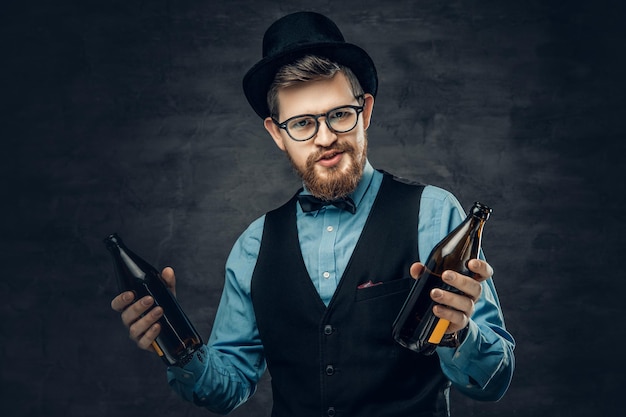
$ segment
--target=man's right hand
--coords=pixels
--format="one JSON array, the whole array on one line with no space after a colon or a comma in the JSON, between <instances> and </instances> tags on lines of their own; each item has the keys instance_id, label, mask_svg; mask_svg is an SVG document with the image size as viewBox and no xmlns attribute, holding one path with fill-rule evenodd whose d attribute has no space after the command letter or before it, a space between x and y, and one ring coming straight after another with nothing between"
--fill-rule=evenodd
<instances>
[{"instance_id":1,"label":"man's right hand","mask_svg":"<svg viewBox=\"0 0 626 417\"><path fill-rule=\"evenodd\" d=\"M111 308L121 314L122 322L129 330L129 337L136 343L139 348L146 350L154 350L152 344L160 332L160 326L157 322L161 317L163 313L162 308L158 306L153 309L154 299L150 296L146 296L138 300L135 300L134 292L126 291L115 297L111 302ZM162 270L161 275L170 291L175 295L175 287L176 281L174 272L172 268L167 267Z\"/></svg>"}]
</instances>

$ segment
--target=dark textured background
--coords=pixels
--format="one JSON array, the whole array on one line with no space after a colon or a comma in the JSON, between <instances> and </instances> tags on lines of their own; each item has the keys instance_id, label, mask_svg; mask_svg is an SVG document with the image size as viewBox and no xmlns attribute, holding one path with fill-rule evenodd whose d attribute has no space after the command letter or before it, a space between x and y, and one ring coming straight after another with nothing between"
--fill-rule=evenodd
<instances>
[{"instance_id":1,"label":"dark textured background","mask_svg":"<svg viewBox=\"0 0 626 417\"><path fill-rule=\"evenodd\" d=\"M208 412L183 402L168 388L160 360L135 348L108 304L116 292L112 266L101 241L106 234L117 230L133 248L158 267L173 265L179 278L179 299L205 338L209 335L223 280L223 264L233 242L248 223L290 196L299 183L245 100L239 84L245 71L259 59L262 32L273 20L288 12L310 8L311 2L211 1L66 0L4 3L0 12L1 215L0 406L1 416L209 416ZM494 213L485 230L484 248L491 263L509 327L518 341L516 374L507 396L498 403L477 403L454 394L453 412L458 416L577 416L622 415L620 400L623 364L624 222L623 165L625 125L624 2L616 1L349 1L315 1L315 10L329 14L340 26L348 40L367 48L377 64L381 83L370 134L370 159L377 168L444 187L456 194L466 208L476 199L494 206ZM232 416L269 416L270 393L265 379L255 397Z\"/></svg>"}]
</instances>

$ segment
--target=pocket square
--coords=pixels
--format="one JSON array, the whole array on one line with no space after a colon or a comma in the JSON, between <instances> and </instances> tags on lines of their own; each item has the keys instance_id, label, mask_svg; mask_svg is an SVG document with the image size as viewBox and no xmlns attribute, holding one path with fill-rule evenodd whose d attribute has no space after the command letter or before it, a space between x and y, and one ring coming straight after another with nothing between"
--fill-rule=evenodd
<instances>
[{"instance_id":1,"label":"pocket square","mask_svg":"<svg viewBox=\"0 0 626 417\"><path fill-rule=\"evenodd\" d=\"M378 282L374 283L370 280L367 281L359 285L358 285L357 289L362 289L371 287L383 284L383 282Z\"/></svg>"}]
</instances>

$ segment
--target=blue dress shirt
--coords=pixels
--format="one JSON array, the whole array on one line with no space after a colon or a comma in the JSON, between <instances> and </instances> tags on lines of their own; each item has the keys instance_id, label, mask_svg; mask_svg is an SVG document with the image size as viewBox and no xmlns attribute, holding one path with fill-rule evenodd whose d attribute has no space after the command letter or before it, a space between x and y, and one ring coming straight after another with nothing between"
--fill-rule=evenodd
<instances>
[{"instance_id":1,"label":"blue dress shirt","mask_svg":"<svg viewBox=\"0 0 626 417\"><path fill-rule=\"evenodd\" d=\"M257 383L266 369L262 343L259 336L250 295L251 279L260 247L265 217L262 216L251 224L236 242L227 260L225 285L209 341L192 361L183 368L171 367L167 370L169 383L182 397L215 412L226 413L243 403L254 393ZM489 279L482 283L482 294L476 305L465 341L457 348L438 347L437 352L443 372L458 390L475 399L498 400L508 388L514 367L514 340L506 329L493 281ZM356 215L330 205L316 212L304 213L298 204L296 216L301 249L308 272L322 300L328 305L333 295L367 219L384 176L367 162L365 167L363 177L352 196L357 208ZM419 257L425 261L433 247L466 217L461 206L451 193L433 186L426 186L421 196L418 232Z\"/></svg>"}]
</instances>

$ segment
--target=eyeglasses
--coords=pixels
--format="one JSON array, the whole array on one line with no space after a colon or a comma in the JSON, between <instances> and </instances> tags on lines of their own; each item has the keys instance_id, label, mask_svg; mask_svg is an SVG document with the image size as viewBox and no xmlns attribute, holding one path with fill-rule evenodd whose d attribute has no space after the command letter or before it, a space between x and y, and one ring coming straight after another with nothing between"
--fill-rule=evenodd
<instances>
[{"instance_id":1,"label":"eyeglasses","mask_svg":"<svg viewBox=\"0 0 626 417\"><path fill-rule=\"evenodd\" d=\"M346 133L354 129L357 125L359 113L363 112L364 106L349 105L345 105L329 110L328 112L315 115L309 114L295 116L288 119L281 123L272 117L273 122L280 128L285 130L293 141L305 141L311 139L318 133L320 124L318 119L325 116L325 123L330 130L335 133Z\"/></svg>"}]
</instances>

